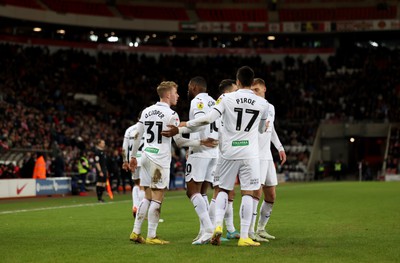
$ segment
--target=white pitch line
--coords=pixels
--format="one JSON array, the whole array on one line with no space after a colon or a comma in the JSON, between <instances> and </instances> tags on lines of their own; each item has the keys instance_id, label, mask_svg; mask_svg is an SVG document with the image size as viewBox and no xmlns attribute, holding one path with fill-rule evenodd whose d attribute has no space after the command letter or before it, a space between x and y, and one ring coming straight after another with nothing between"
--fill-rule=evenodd
<instances>
[{"instance_id":1,"label":"white pitch line","mask_svg":"<svg viewBox=\"0 0 400 263\"><path fill-rule=\"evenodd\" d=\"M1 210L0 215L6 214L10 214L26 212L41 211L49 210L62 209L69 208L84 207L101 205L105 205L118 203L127 202L133 202L130 200L124 200L122 201L111 202L103 203L89 203L85 204L69 205L60 206L52 207L35 208L31 209L12 210L8 211L2 211Z\"/></svg>"},{"instance_id":2,"label":"white pitch line","mask_svg":"<svg viewBox=\"0 0 400 263\"><path fill-rule=\"evenodd\" d=\"M0 211L0 215L11 214L21 213L26 212L43 211L48 210L63 209L68 208L85 207L101 205L105 205L112 204L128 202L133 202L130 200L124 200L120 201L115 201L103 203L89 203L85 204L69 205L60 206L50 207L37 208L27 209L16 210L4 211ZM174 196L170 197L166 197L166 199L170 199L179 198L182 196Z\"/></svg>"}]
</instances>

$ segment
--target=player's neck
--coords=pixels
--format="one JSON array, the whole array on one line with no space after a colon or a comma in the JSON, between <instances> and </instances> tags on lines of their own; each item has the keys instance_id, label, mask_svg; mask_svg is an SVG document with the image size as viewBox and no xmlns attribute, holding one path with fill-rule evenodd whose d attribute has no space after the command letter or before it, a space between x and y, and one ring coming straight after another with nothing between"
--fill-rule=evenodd
<instances>
[{"instance_id":1,"label":"player's neck","mask_svg":"<svg viewBox=\"0 0 400 263\"><path fill-rule=\"evenodd\" d=\"M165 99L161 98L160 101L161 102L168 104L170 107L171 105L169 99Z\"/></svg>"}]
</instances>

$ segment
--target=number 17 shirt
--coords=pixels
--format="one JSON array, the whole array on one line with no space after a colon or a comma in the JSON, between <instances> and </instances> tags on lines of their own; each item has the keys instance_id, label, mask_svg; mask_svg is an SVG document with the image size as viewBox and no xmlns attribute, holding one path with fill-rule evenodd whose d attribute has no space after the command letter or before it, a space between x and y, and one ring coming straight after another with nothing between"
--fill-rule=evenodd
<instances>
[{"instance_id":1,"label":"number 17 shirt","mask_svg":"<svg viewBox=\"0 0 400 263\"><path fill-rule=\"evenodd\" d=\"M217 105L213 108L216 110L222 115L221 119L223 126L220 130L221 134L219 144L221 155L222 158L231 160L242 159L248 159L259 158L258 140L259 128L265 131L265 122L268 116L268 104L266 100L254 94L254 92L248 89L239 89L238 91L221 95L217 101Z\"/></svg>"}]
</instances>

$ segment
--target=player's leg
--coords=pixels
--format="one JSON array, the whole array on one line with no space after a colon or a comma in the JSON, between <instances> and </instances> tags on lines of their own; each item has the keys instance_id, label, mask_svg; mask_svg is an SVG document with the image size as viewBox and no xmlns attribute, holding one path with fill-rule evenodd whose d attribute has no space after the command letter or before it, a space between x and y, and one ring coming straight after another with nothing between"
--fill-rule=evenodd
<instances>
[{"instance_id":1,"label":"player's leg","mask_svg":"<svg viewBox=\"0 0 400 263\"><path fill-rule=\"evenodd\" d=\"M168 189L169 185L170 177L170 170L168 166L168 168L162 167L157 164L150 161L150 173L151 177L150 184L152 199L149 207L148 216L148 231L146 240L146 244L151 244L160 245L167 244L170 242L157 237L157 230L160 218L161 208L164 197L164 192Z\"/></svg>"},{"instance_id":2,"label":"player's leg","mask_svg":"<svg viewBox=\"0 0 400 263\"><path fill-rule=\"evenodd\" d=\"M223 222L226 211L228 204L228 195L229 191L233 190L236 178L230 175L238 173L239 165L239 161L231 160L226 160L222 158L219 158L217 168L215 174L219 176L219 191L216 198L215 203L215 228L211 242L214 245L220 245L221 240L220 240L223 230Z\"/></svg>"},{"instance_id":3,"label":"player's leg","mask_svg":"<svg viewBox=\"0 0 400 263\"><path fill-rule=\"evenodd\" d=\"M261 206L260 211L260 215L258 224L257 229L257 234L261 237L268 239L275 239L275 236L268 234L266 230L265 229L268 222L272 213L272 211L275 200L276 195L275 186L266 186L264 187L263 188L264 196L264 200Z\"/></svg>"},{"instance_id":4,"label":"player's leg","mask_svg":"<svg viewBox=\"0 0 400 263\"><path fill-rule=\"evenodd\" d=\"M208 209L211 222L212 222L214 229L215 227L215 204L216 198L218 194L219 190L219 178L220 178L219 174L216 173L218 162L219 164L219 158L217 161L217 164L215 168L212 173L213 180L212 184L214 189L212 198L209 204L209 209Z\"/></svg>"},{"instance_id":5,"label":"player's leg","mask_svg":"<svg viewBox=\"0 0 400 263\"><path fill-rule=\"evenodd\" d=\"M205 180L207 172L209 171L208 167L212 164L209 158L192 158L189 156L186 167L186 173L185 178L187 185L187 189L186 193L188 197L191 201L194 207L199 219L200 223L200 229L198 239L195 239L192 244L203 244L208 243L212 236L213 226L210 219L208 212L208 202L206 202L201 193L202 186Z\"/></svg>"},{"instance_id":6,"label":"player's leg","mask_svg":"<svg viewBox=\"0 0 400 263\"><path fill-rule=\"evenodd\" d=\"M132 199L133 203L132 210L133 216L136 217L137 210L139 205L141 201L139 194L140 194L140 175L139 177L140 171L140 167L137 167L136 171L133 173L132 174L133 187L132 188Z\"/></svg>"},{"instance_id":7,"label":"player's leg","mask_svg":"<svg viewBox=\"0 0 400 263\"><path fill-rule=\"evenodd\" d=\"M278 184L277 179L276 172L274 164L272 160L270 160L266 169L267 170L267 174L264 186L263 187L264 196L264 200L260 208L260 213L259 220L257 228L257 234L261 237L268 239L275 239L275 237L267 233L265 229L271 215L273 206L276 198L276 185Z\"/></svg>"},{"instance_id":8,"label":"player's leg","mask_svg":"<svg viewBox=\"0 0 400 263\"><path fill-rule=\"evenodd\" d=\"M139 204L134 224L133 230L130 237L131 241L139 243L146 243L144 238L141 235L141 229L143 222L145 219L149 209L150 203L152 199L152 193L150 188L151 178L150 173L151 165L151 161L147 158L143 158L143 164L141 167L139 174L141 187L144 189L144 197Z\"/></svg>"},{"instance_id":9,"label":"player's leg","mask_svg":"<svg viewBox=\"0 0 400 263\"><path fill-rule=\"evenodd\" d=\"M227 231L227 239L238 239L240 238L240 234L236 229L234 225L234 214L233 203L235 195L235 191L234 190L230 190L228 194L228 204L226 212L224 217Z\"/></svg>"},{"instance_id":10,"label":"player's leg","mask_svg":"<svg viewBox=\"0 0 400 263\"><path fill-rule=\"evenodd\" d=\"M258 159L248 159L246 160L241 160L240 163L239 178L241 189L241 193L242 197L240 209L240 238L238 242L238 246L258 246L261 244L253 241L249 236L249 231L253 213L253 191L260 189L260 164Z\"/></svg>"},{"instance_id":11,"label":"player's leg","mask_svg":"<svg viewBox=\"0 0 400 263\"><path fill-rule=\"evenodd\" d=\"M208 212L210 204L209 202L207 192L209 188L211 188L212 183L206 180L202 183L202 184L200 192L206 204L206 208Z\"/></svg>"},{"instance_id":12,"label":"player's leg","mask_svg":"<svg viewBox=\"0 0 400 263\"><path fill-rule=\"evenodd\" d=\"M260 189L253 191L253 209L252 218L249 230L249 236L253 241L262 242L268 242L268 240L260 237L255 233L255 223L257 218L257 214L258 204L262 194L262 189L260 186Z\"/></svg>"},{"instance_id":13,"label":"player's leg","mask_svg":"<svg viewBox=\"0 0 400 263\"><path fill-rule=\"evenodd\" d=\"M141 235L141 229L143 222L144 221L148 210L150 205L150 201L152 198L151 194L151 189L147 187L145 187L145 197L140 203L138 206L137 214L136 215L132 232L130 236L130 240L137 243L146 243L144 238Z\"/></svg>"}]
</instances>

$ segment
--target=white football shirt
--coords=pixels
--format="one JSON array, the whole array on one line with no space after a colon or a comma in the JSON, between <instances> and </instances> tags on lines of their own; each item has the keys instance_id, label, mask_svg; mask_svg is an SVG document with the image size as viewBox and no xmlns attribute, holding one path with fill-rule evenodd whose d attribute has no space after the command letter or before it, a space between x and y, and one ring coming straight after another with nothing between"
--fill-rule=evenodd
<instances>
[{"instance_id":1,"label":"white football shirt","mask_svg":"<svg viewBox=\"0 0 400 263\"><path fill-rule=\"evenodd\" d=\"M123 145L122 147L125 153L125 155L126 159L122 161L126 161L129 162L131 158L134 140L134 136L138 133L138 125L137 123L127 128L124 135ZM143 146L144 146L144 138L142 137L141 139L139 148L136 155L138 166L140 166Z\"/></svg>"},{"instance_id":2,"label":"white football shirt","mask_svg":"<svg viewBox=\"0 0 400 263\"><path fill-rule=\"evenodd\" d=\"M273 158L271 150L271 138L274 137L274 139L272 142L276 148L280 151L281 150L283 150L283 147L279 140L274 127L275 113L275 109L273 105L269 103L267 104L269 104L267 121L269 121L269 126L266 132L258 135L259 137L259 147L260 159L263 160L273 160Z\"/></svg>"},{"instance_id":3,"label":"white football shirt","mask_svg":"<svg viewBox=\"0 0 400 263\"><path fill-rule=\"evenodd\" d=\"M210 96L206 93L199 93L196 97L192 99L190 107L189 116L189 120L195 119L205 115L215 106L215 100ZM203 129L198 132L190 133L190 139L196 139L194 140L209 138L218 139L218 129L215 122L207 125ZM218 148L212 148L204 146L199 146L197 147L190 147L189 150L190 155L194 157L211 158L216 158L218 154Z\"/></svg>"},{"instance_id":4,"label":"white football shirt","mask_svg":"<svg viewBox=\"0 0 400 263\"><path fill-rule=\"evenodd\" d=\"M221 115L221 122L224 126L220 128L221 135L219 144L221 156L222 158L231 160L240 159L248 159L259 158L258 139L260 121L264 123L268 116L268 104L266 100L254 94L254 92L248 89L239 89L238 91L224 94L220 96L214 109L218 111Z\"/></svg>"},{"instance_id":5,"label":"white football shirt","mask_svg":"<svg viewBox=\"0 0 400 263\"><path fill-rule=\"evenodd\" d=\"M157 102L157 103L143 110L142 114L139 121L144 127L144 134L143 132L144 141L143 154L145 154L150 160L164 168L169 168L171 160L171 142L172 138L168 138L161 135L161 131L170 129L166 126L169 125L179 126L180 121L177 113L171 109L169 105L163 102Z\"/></svg>"}]
</instances>

